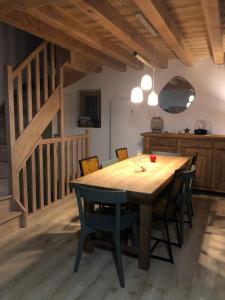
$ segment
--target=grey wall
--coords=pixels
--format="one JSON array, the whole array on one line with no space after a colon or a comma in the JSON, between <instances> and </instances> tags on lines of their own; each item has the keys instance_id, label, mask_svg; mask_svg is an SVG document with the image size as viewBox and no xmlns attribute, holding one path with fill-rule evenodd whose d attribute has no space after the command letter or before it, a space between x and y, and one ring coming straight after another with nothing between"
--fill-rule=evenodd
<instances>
[{"instance_id":1,"label":"grey wall","mask_svg":"<svg viewBox=\"0 0 225 300\"><path fill-rule=\"evenodd\" d=\"M4 67L6 65L11 65L14 67L20 63L42 40L34 36L4 23L0 22L0 105L5 101L6 93L6 79Z\"/></svg>"}]
</instances>

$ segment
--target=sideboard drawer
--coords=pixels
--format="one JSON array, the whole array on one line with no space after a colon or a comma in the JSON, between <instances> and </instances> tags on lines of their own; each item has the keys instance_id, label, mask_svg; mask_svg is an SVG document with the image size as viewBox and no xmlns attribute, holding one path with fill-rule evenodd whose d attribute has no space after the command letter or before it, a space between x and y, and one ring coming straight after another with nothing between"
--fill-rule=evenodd
<instances>
[{"instance_id":1,"label":"sideboard drawer","mask_svg":"<svg viewBox=\"0 0 225 300\"><path fill-rule=\"evenodd\" d=\"M196 148L202 148L209 149L213 148L213 142L211 141L206 140L202 140L198 141L200 140L188 139L182 139L178 140L178 147Z\"/></svg>"},{"instance_id":2,"label":"sideboard drawer","mask_svg":"<svg viewBox=\"0 0 225 300\"><path fill-rule=\"evenodd\" d=\"M214 145L214 149L225 149L225 142L215 142Z\"/></svg>"},{"instance_id":3,"label":"sideboard drawer","mask_svg":"<svg viewBox=\"0 0 225 300\"><path fill-rule=\"evenodd\" d=\"M177 139L163 138L150 138L150 142L149 140L150 145L165 146L171 146L176 147L177 145Z\"/></svg>"},{"instance_id":4,"label":"sideboard drawer","mask_svg":"<svg viewBox=\"0 0 225 300\"><path fill-rule=\"evenodd\" d=\"M175 153L177 152L177 148L175 147L162 146L154 145L150 145L149 149L149 153L151 153L155 151L158 152L165 152L165 156L166 154L166 152L170 152Z\"/></svg>"}]
</instances>

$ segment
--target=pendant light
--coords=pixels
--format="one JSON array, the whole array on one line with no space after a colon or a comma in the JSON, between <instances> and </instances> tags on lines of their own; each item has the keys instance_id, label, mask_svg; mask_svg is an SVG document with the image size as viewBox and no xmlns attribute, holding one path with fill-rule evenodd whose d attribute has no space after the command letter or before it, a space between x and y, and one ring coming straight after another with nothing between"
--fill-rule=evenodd
<instances>
[{"instance_id":1,"label":"pendant light","mask_svg":"<svg viewBox=\"0 0 225 300\"><path fill-rule=\"evenodd\" d=\"M143 102L143 93L142 89L138 86L138 58L137 60L137 86L132 89L131 94L131 102L135 103L139 103Z\"/></svg>"},{"instance_id":2,"label":"pendant light","mask_svg":"<svg viewBox=\"0 0 225 300\"><path fill-rule=\"evenodd\" d=\"M151 92L148 97L148 105L153 106L159 105L158 104L158 96L155 91L154 88L155 74L154 75L155 71L155 68L153 68L153 87Z\"/></svg>"},{"instance_id":3,"label":"pendant light","mask_svg":"<svg viewBox=\"0 0 225 300\"><path fill-rule=\"evenodd\" d=\"M152 88L152 79L150 75L146 74L142 77L141 82L141 86L142 90L146 91L150 91Z\"/></svg>"},{"instance_id":4,"label":"pendant light","mask_svg":"<svg viewBox=\"0 0 225 300\"><path fill-rule=\"evenodd\" d=\"M151 91L151 92L148 97L148 105L153 106L157 106L158 104L158 95L154 92L156 91Z\"/></svg>"},{"instance_id":5,"label":"pendant light","mask_svg":"<svg viewBox=\"0 0 225 300\"><path fill-rule=\"evenodd\" d=\"M143 100L143 92L141 88L137 86L138 87L134 87L131 92L131 102L136 103L141 103Z\"/></svg>"}]
</instances>

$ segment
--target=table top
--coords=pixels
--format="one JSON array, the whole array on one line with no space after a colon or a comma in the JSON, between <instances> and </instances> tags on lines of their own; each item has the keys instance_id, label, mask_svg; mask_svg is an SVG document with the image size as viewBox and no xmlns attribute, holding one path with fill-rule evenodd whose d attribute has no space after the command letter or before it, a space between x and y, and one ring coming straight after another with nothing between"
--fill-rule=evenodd
<instances>
[{"instance_id":1,"label":"table top","mask_svg":"<svg viewBox=\"0 0 225 300\"><path fill-rule=\"evenodd\" d=\"M189 162L190 158L188 157L162 156L157 156L156 162L150 162L149 155L140 155L124 160L85 176L71 181L70 185L73 187L77 184L82 184L91 187L99 187L103 188L124 190L133 195L131 196L144 198L148 197L150 199L154 198L170 181L176 169L178 169L184 166Z\"/></svg>"}]
</instances>

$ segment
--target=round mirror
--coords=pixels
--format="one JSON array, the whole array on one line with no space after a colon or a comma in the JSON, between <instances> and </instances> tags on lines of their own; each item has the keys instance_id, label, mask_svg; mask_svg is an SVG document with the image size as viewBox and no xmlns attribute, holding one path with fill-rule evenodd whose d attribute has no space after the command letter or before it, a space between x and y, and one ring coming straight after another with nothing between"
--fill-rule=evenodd
<instances>
[{"instance_id":1,"label":"round mirror","mask_svg":"<svg viewBox=\"0 0 225 300\"><path fill-rule=\"evenodd\" d=\"M159 95L159 106L165 111L171 113L180 113L186 110L193 102L195 98L195 91L193 87L188 81L181 77L177 76L173 78L164 86Z\"/></svg>"}]
</instances>

